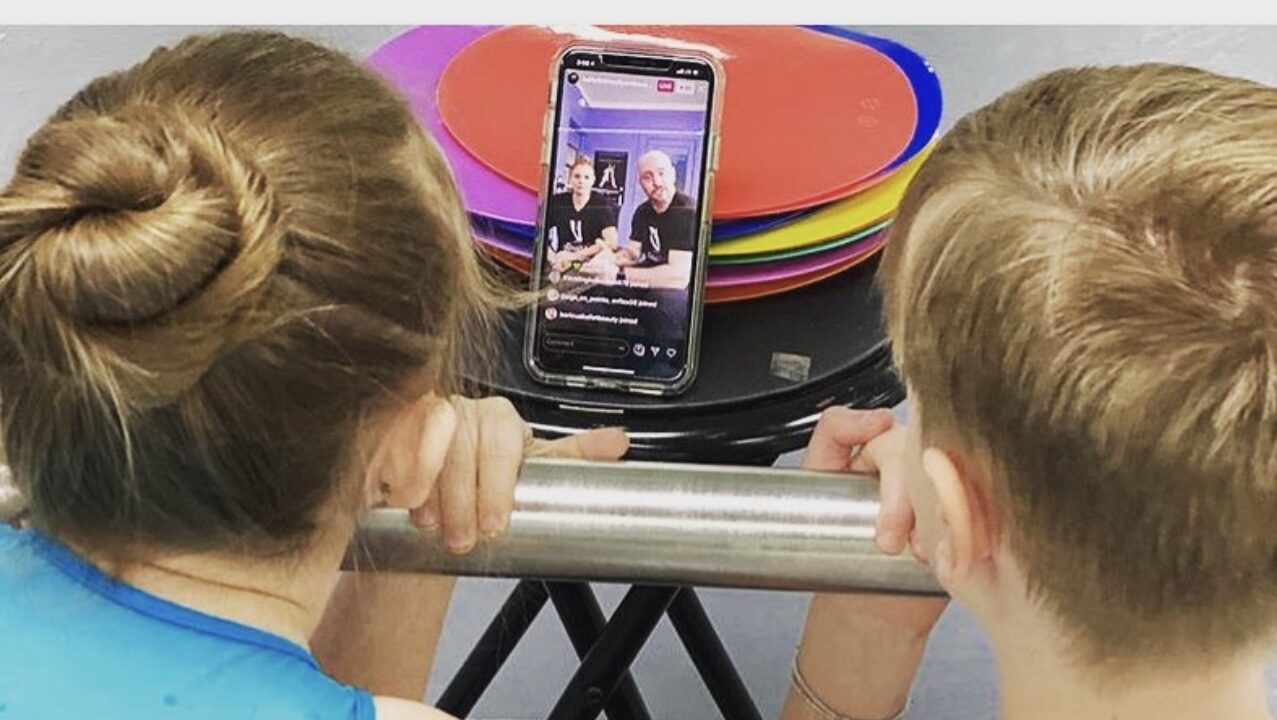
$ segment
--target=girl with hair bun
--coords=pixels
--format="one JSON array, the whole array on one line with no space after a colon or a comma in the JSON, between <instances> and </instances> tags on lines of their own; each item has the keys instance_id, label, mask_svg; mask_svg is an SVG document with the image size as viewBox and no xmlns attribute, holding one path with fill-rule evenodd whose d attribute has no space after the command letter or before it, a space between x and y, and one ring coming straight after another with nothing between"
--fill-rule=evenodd
<instances>
[{"instance_id":1,"label":"girl with hair bun","mask_svg":"<svg viewBox=\"0 0 1277 720\"><path fill-rule=\"evenodd\" d=\"M5 457L29 508L29 528L0 531L0 715L17 718L422 718L436 713L419 703L378 697L343 681L417 700L423 693L430 643L446 603L447 581L374 574L334 582L361 509L375 503L408 509L422 527L437 528L458 553L506 527L519 463L526 452L613 460L627 449L623 432L605 430L538 444L507 401L461 398L460 368L473 375L493 311L517 302L488 280L472 248L466 216L446 163L395 92L349 58L311 42L270 33L238 32L189 38L127 70L91 81L30 138L11 182L0 195L0 423ZM416 657L378 642L394 633L414 636ZM406 608L432 584L439 603L432 609Z\"/></svg>"}]
</instances>

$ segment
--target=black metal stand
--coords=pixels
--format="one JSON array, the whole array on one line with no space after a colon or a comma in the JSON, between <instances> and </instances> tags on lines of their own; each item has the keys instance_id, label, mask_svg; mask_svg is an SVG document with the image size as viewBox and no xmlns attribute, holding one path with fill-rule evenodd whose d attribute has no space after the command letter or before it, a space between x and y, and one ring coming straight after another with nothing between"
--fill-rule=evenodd
<instances>
[{"instance_id":1,"label":"black metal stand","mask_svg":"<svg viewBox=\"0 0 1277 720\"><path fill-rule=\"evenodd\" d=\"M602 610L591 588L586 583L548 582L546 586L561 621L580 660L584 661L603 633L606 623ZM622 675L615 695L606 701L605 708L609 720L650 720L649 712L630 673L626 670Z\"/></svg>"},{"instance_id":2,"label":"black metal stand","mask_svg":"<svg viewBox=\"0 0 1277 720\"><path fill-rule=\"evenodd\" d=\"M547 601L548 592L543 582L536 580L522 580L516 586L441 696L437 704L438 709L456 717L466 717L471 711Z\"/></svg>"},{"instance_id":3,"label":"black metal stand","mask_svg":"<svg viewBox=\"0 0 1277 720\"><path fill-rule=\"evenodd\" d=\"M625 674L679 590L675 587L649 586L634 586L628 592L582 662L548 716L549 720L594 720L612 696Z\"/></svg>"},{"instance_id":4,"label":"black metal stand","mask_svg":"<svg viewBox=\"0 0 1277 720\"><path fill-rule=\"evenodd\" d=\"M762 720L758 710L694 590L686 587L676 597L667 612L677 634L724 718L728 720Z\"/></svg>"},{"instance_id":5,"label":"black metal stand","mask_svg":"<svg viewBox=\"0 0 1277 720\"><path fill-rule=\"evenodd\" d=\"M582 662L547 718L551 720L591 720L605 709L610 720L650 720L650 714L628 670L663 615L668 614L677 634L725 720L762 720L759 712L693 588L632 586L611 619L605 623L602 611L588 583L520 581L441 696L437 707L460 718L468 715L549 597L552 601Z\"/></svg>"}]
</instances>

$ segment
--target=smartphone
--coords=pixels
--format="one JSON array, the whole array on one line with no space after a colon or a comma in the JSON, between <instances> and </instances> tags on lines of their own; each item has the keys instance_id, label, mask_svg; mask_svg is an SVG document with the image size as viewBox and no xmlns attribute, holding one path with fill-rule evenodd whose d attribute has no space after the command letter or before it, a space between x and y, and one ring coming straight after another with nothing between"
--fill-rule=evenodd
<instances>
[{"instance_id":1,"label":"smartphone","mask_svg":"<svg viewBox=\"0 0 1277 720\"><path fill-rule=\"evenodd\" d=\"M542 152L543 177L532 279L539 300L529 309L523 361L533 378L543 383L669 396L688 389L696 374L710 226L713 180L717 164L722 73L715 59L688 53L577 46L561 51L554 61Z\"/></svg>"}]
</instances>

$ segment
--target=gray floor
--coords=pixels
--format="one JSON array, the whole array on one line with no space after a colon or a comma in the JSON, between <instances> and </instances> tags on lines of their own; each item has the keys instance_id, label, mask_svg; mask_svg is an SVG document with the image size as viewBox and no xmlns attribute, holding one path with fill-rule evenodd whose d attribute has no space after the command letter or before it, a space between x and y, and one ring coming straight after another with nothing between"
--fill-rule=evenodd
<instances>
[{"instance_id":1,"label":"gray floor","mask_svg":"<svg viewBox=\"0 0 1277 720\"><path fill-rule=\"evenodd\" d=\"M1018 83L1044 71L1064 65L1125 63L1151 60L1188 63L1277 85L1277 28L1087 27L894 27L860 29L901 40L926 55L940 75L947 98L942 128ZM0 182L6 180L23 141L55 107L93 77L126 66L144 57L152 48L203 28L167 27L122 28L0 27ZM802 594L705 590L704 600L766 716L773 716L779 707L808 596ZM966 614L956 607L946 614L934 636L916 691L915 718L981 719L995 717L997 693L990 657L982 636ZM551 613L541 616L476 712L479 718L541 718L571 671L573 654ZM715 717L716 713L667 625L660 628L634 670L657 720ZM436 676L449 677L512 585L507 581L462 580L440 652ZM364 56L403 29L386 27L307 27L292 30ZM600 587L606 609L618 602L620 587ZM1277 687L1277 672L1270 672L1270 687Z\"/></svg>"}]
</instances>

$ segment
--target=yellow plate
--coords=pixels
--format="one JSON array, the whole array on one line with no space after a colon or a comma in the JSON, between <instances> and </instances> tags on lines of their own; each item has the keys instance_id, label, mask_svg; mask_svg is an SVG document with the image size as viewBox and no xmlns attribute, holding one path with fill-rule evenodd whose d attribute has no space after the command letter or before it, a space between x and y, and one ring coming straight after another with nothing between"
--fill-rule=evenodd
<instances>
[{"instance_id":1,"label":"yellow plate","mask_svg":"<svg viewBox=\"0 0 1277 720\"><path fill-rule=\"evenodd\" d=\"M709 253L711 257L750 255L778 252L817 244L877 223L894 214L909 183L934 146L932 143L888 178L865 191L835 203L791 223L769 230L711 244Z\"/></svg>"}]
</instances>

